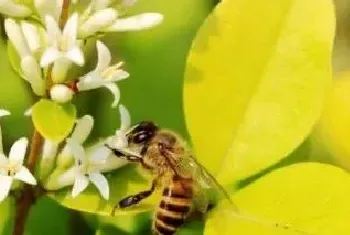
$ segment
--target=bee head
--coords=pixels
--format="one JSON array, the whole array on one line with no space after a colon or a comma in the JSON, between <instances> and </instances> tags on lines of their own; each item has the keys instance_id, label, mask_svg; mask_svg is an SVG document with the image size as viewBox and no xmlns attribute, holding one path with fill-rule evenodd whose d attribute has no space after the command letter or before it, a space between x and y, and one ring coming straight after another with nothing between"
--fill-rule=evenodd
<instances>
[{"instance_id":1,"label":"bee head","mask_svg":"<svg viewBox=\"0 0 350 235\"><path fill-rule=\"evenodd\" d=\"M149 143L150 141L155 135L159 128L158 127L155 123L147 121L143 121L133 127L132 129L127 135L129 144L133 144L142 145Z\"/></svg>"}]
</instances>

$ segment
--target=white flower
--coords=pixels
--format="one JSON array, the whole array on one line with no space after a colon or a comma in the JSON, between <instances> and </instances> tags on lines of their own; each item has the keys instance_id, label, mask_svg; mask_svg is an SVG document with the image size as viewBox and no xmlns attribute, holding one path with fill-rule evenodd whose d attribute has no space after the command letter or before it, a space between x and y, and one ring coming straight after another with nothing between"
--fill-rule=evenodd
<instances>
[{"instance_id":1,"label":"white flower","mask_svg":"<svg viewBox=\"0 0 350 235\"><path fill-rule=\"evenodd\" d=\"M162 22L164 17L162 14L156 13L145 13L141 14L125 18L121 18L116 20L113 24L102 30L105 32L118 32L131 31L135 31L152 28L153 27L158 25Z\"/></svg>"},{"instance_id":2,"label":"white flower","mask_svg":"<svg viewBox=\"0 0 350 235\"><path fill-rule=\"evenodd\" d=\"M50 95L51 99L59 103L65 103L69 101L73 98L74 93L70 88L63 84L54 84L50 90Z\"/></svg>"},{"instance_id":3,"label":"white flower","mask_svg":"<svg viewBox=\"0 0 350 235\"><path fill-rule=\"evenodd\" d=\"M47 43L43 41L41 35L44 30L40 26L40 28L36 25L33 24L26 21L21 21L21 28L24 36L28 44L30 50L33 55L42 47Z\"/></svg>"},{"instance_id":4,"label":"white flower","mask_svg":"<svg viewBox=\"0 0 350 235\"><path fill-rule=\"evenodd\" d=\"M68 138L67 143L73 153L75 160L75 178L72 193L72 197L78 196L81 192L85 190L89 183L90 182L94 184L97 188L104 199L109 200L109 187L107 179L100 172L97 166L105 164L105 162L110 153L107 148L100 148L96 150L96 151L89 155L86 154L84 148L73 140Z\"/></svg>"},{"instance_id":5,"label":"white flower","mask_svg":"<svg viewBox=\"0 0 350 235\"><path fill-rule=\"evenodd\" d=\"M109 142L104 139L86 149L87 150L82 149L82 144L92 130L93 122L92 117L87 115L77 121L76 126L71 136L67 141L67 143L59 155L56 164L57 168L48 178L44 183L44 187L48 190L55 190L72 185L76 182L76 187L74 191L74 196L85 188L87 182L92 181L89 174L96 175L95 173L99 174L102 172L106 172L117 169L129 163L128 161L116 157L109 148L104 145L108 143L112 146L116 146L122 148L128 146L126 135L128 127L130 124L130 117L128 112L125 107L120 106L121 119L122 124L120 130L116 132L117 134L108 138ZM69 168L71 160L74 160L74 156L76 160L74 166ZM103 195L107 195L106 190L103 190ZM82 158L83 162L76 161ZM81 176L85 174L85 180ZM82 186L79 182L85 182ZM76 157L85 155L83 157Z\"/></svg>"},{"instance_id":6,"label":"white flower","mask_svg":"<svg viewBox=\"0 0 350 235\"><path fill-rule=\"evenodd\" d=\"M11 42L14 47L20 58L22 72L25 80L29 82L35 94L41 96L45 94L45 82L42 76L41 69L33 54L37 50L40 43L36 40L41 37L38 34L39 30L32 24L30 24L22 21L21 26L17 24L15 20L11 19L6 19L4 23L5 30Z\"/></svg>"},{"instance_id":7,"label":"white flower","mask_svg":"<svg viewBox=\"0 0 350 235\"><path fill-rule=\"evenodd\" d=\"M111 107L115 107L118 103L120 98L120 94L118 86L114 83L130 76L126 71L120 69L123 63L118 63L114 65L110 66L111 60L111 54L109 50L101 41L97 41L98 61L96 68L92 71L80 78L77 84L78 91L82 91L96 89L101 87L105 87L111 91L114 96L114 101Z\"/></svg>"},{"instance_id":8,"label":"white flower","mask_svg":"<svg viewBox=\"0 0 350 235\"><path fill-rule=\"evenodd\" d=\"M91 15L80 25L79 30L79 36L80 38L84 38L92 35L111 25L117 18L118 14L116 9L112 8L105 8L107 9L102 9L97 11Z\"/></svg>"},{"instance_id":9,"label":"white flower","mask_svg":"<svg viewBox=\"0 0 350 235\"><path fill-rule=\"evenodd\" d=\"M86 115L76 121L76 124L74 129L70 137L71 140L78 144L83 144L93 129L94 121L93 117L89 115ZM68 144L66 144L58 155L57 164L57 166L62 167L66 167L70 164L73 159L72 153L70 148L69 148Z\"/></svg>"},{"instance_id":10,"label":"white flower","mask_svg":"<svg viewBox=\"0 0 350 235\"><path fill-rule=\"evenodd\" d=\"M121 124L119 129L115 132L115 135L108 138L106 142L106 144L110 147L115 149L127 151L128 144L127 133L130 127L131 120L129 111L122 105L119 105L120 119Z\"/></svg>"},{"instance_id":11,"label":"white flower","mask_svg":"<svg viewBox=\"0 0 350 235\"><path fill-rule=\"evenodd\" d=\"M34 0L34 5L35 7L38 11L41 17L44 19L46 15L50 15L57 21L58 21L62 10L63 0L49 0L51 1L45 0Z\"/></svg>"},{"instance_id":12,"label":"white flower","mask_svg":"<svg viewBox=\"0 0 350 235\"><path fill-rule=\"evenodd\" d=\"M32 12L30 8L24 5L18 4L16 3L12 0L0 0L0 13L13 17L25 17L31 15Z\"/></svg>"},{"instance_id":13,"label":"white flower","mask_svg":"<svg viewBox=\"0 0 350 235\"><path fill-rule=\"evenodd\" d=\"M80 66L83 66L85 62L84 56L82 51L77 40L78 18L78 14L74 13L68 20L65 25L63 30L61 31L57 23L53 17L49 15L46 15L45 20L46 32L48 44L48 48L44 52L40 63L42 67L46 67L50 64L55 62L53 70L53 78L54 82L60 82L64 80L67 71L69 67L71 62L72 62Z\"/></svg>"},{"instance_id":14,"label":"white flower","mask_svg":"<svg viewBox=\"0 0 350 235\"><path fill-rule=\"evenodd\" d=\"M2 143L0 150L0 201L3 201L8 195L14 180L19 180L32 185L36 185L36 180L27 168L23 166L23 162L25 155L28 142L27 138L23 137L14 143L11 148L9 155L9 157L6 157L3 152ZM3 113L0 115L4 115L4 111L0 111Z\"/></svg>"}]
</instances>

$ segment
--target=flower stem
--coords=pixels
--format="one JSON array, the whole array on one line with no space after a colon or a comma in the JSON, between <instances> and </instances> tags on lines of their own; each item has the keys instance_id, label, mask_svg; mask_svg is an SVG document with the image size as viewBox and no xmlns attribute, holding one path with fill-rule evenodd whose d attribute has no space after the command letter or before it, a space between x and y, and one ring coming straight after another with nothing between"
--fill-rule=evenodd
<instances>
[{"instance_id":1,"label":"flower stem","mask_svg":"<svg viewBox=\"0 0 350 235\"><path fill-rule=\"evenodd\" d=\"M43 195L43 189L39 186L33 187L29 185L25 184L21 192L19 197L16 201L16 209L15 224L14 229L12 235L23 235L27 218L31 207L35 202L37 198ZM30 171L34 176L34 172L38 155L40 154L43 139L39 132L35 128L31 140L30 151L26 165ZM63 0L62 10L59 22L60 28L64 28L64 24L65 25L68 18L69 10L70 0ZM47 72L46 86L46 90L49 90L53 83L52 78L52 66L50 66Z\"/></svg>"},{"instance_id":2,"label":"flower stem","mask_svg":"<svg viewBox=\"0 0 350 235\"><path fill-rule=\"evenodd\" d=\"M63 29L67 21L69 13L69 10L70 0L63 0L62 9L59 21L59 26L62 30Z\"/></svg>"},{"instance_id":3,"label":"flower stem","mask_svg":"<svg viewBox=\"0 0 350 235\"><path fill-rule=\"evenodd\" d=\"M24 232L25 223L31 206L35 201L34 191L35 189L31 186L25 184L19 198L18 198L16 202L16 210L15 225L13 235L22 235ZM36 160L38 155L40 151L42 140L40 133L34 130L31 141L30 149L30 153L26 164L31 173L34 174Z\"/></svg>"}]
</instances>

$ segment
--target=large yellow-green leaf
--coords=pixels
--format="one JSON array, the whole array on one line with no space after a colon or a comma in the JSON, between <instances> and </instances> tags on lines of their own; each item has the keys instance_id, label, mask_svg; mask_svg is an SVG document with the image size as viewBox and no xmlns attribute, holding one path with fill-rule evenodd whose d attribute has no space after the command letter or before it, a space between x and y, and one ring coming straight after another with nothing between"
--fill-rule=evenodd
<instances>
[{"instance_id":1,"label":"large yellow-green leaf","mask_svg":"<svg viewBox=\"0 0 350 235\"><path fill-rule=\"evenodd\" d=\"M314 138L321 144L321 147L325 147L325 150L329 151L336 161L350 171L350 147L349 143L350 133L350 97L349 93L350 89L350 71L346 71L337 75L334 80L331 88L326 100L321 117L316 126L314 134Z\"/></svg>"},{"instance_id":2,"label":"large yellow-green leaf","mask_svg":"<svg viewBox=\"0 0 350 235\"><path fill-rule=\"evenodd\" d=\"M207 235L221 234L250 235L258 235L262 234L275 235L282 235L313 234L321 235L350 234L350 224L348 220L350 216L349 198L350 192L350 175L343 170L331 165L316 163L300 163L276 170L236 193L232 198L241 213L247 216L254 217L256 221L236 217L231 211L219 207L208 216L205 233Z\"/></svg>"},{"instance_id":3,"label":"large yellow-green leaf","mask_svg":"<svg viewBox=\"0 0 350 235\"><path fill-rule=\"evenodd\" d=\"M89 188L82 193L76 198L72 198L71 193L72 189L71 187L66 190L51 195L52 198L64 206L73 209L105 216L110 216L114 206L123 198L151 188L151 180L147 179L146 175L142 175L132 166L126 166L106 176L109 183L110 191L110 198L108 201L104 200L94 186L90 185ZM129 209L117 210L115 214L116 216L139 213L152 210L157 203L159 203L159 192L155 192L150 198L146 199L139 205Z\"/></svg>"},{"instance_id":4,"label":"large yellow-green leaf","mask_svg":"<svg viewBox=\"0 0 350 235\"><path fill-rule=\"evenodd\" d=\"M213 173L219 173L218 177L223 184L249 176L277 162L290 153L308 134L320 113L325 88L331 78L331 68L330 63L334 31L335 27L332 0L273 0L265 1L227 0L221 2L208 19L198 34L188 59L184 92L184 102L187 125L193 140L197 156Z\"/></svg>"}]
</instances>

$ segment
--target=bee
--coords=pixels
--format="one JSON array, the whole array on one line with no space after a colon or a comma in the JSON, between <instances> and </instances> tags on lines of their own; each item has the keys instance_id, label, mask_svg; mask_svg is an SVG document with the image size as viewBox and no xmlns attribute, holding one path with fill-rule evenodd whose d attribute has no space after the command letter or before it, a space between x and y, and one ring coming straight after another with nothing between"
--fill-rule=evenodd
<instances>
[{"instance_id":1,"label":"bee","mask_svg":"<svg viewBox=\"0 0 350 235\"><path fill-rule=\"evenodd\" d=\"M162 129L152 122L143 121L132 128L127 134L129 148L137 153L133 154L129 152L126 154L117 149L110 148L114 151L116 156L124 158L131 162L138 163L155 175L150 188L135 195L128 196L119 201L112 213L118 208L125 208L139 204L143 200L152 195L157 187L162 187L162 197L158 206L154 213L152 225L153 234L164 235L174 234L178 228L182 226L191 212L195 210L204 213L208 210L208 198L205 192L205 188L218 188L230 201L229 197L222 187L216 182L215 178L208 173L203 166L200 165L188 150L185 143L180 136L173 132L165 129Z\"/></svg>"}]
</instances>

